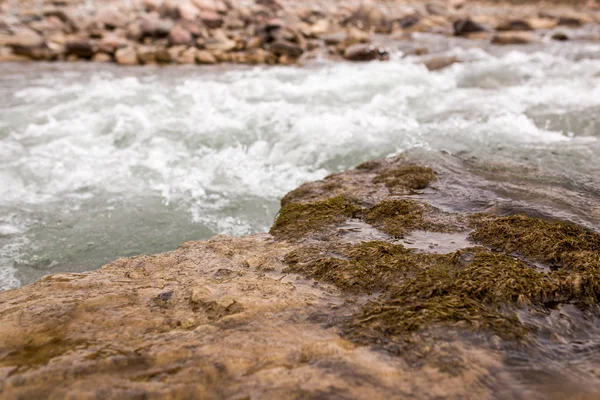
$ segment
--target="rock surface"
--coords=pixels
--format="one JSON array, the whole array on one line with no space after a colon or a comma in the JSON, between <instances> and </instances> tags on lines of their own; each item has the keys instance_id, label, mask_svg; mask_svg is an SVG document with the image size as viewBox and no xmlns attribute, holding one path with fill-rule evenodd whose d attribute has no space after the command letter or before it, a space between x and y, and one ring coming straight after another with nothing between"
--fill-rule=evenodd
<instances>
[{"instance_id":1,"label":"rock surface","mask_svg":"<svg viewBox=\"0 0 600 400\"><path fill-rule=\"evenodd\" d=\"M186 243L170 253L121 259L91 273L52 275L24 288L0 292L0 398L268 398L491 398L571 398L593 398L600 395L600 377L597 358L547 360L559 350L578 346L582 333L597 346L600 287L600 234L570 223L548 221L522 215L467 214L440 210L426 200L446 195L447 173L416 164L404 156L362 163L356 169L301 186L281 199L282 208L270 232L239 239L220 235L208 241ZM541 377L523 381L522 373L536 367ZM426 241L433 236L444 241L438 250ZM573 320L568 329L556 321ZM529 360L527 365L514 364L514 360Z\"/></svg>"}]
</instances>

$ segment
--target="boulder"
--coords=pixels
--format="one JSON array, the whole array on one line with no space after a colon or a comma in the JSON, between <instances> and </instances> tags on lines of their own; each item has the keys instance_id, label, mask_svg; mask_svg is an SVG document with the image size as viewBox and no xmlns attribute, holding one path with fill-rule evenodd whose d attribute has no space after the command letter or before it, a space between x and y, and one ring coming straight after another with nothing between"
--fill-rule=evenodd
<instances>
[{"instance_id":1,"label":"boulder","mask_svg":"<svg viewBox=\"0 0 600 400\"><path fill-rule=\"evenodd\" d=\"M167 48L162 47L155 50L155 58L157 63L164 64L168 64L172 62L173 60L171 54L168 50Z\"/></svg>"},{"instance_id":2,"label":"boulder","mask_svg":"<svg viewBox=\"0 0 600 400\"><path fill-rule=\"evenodd\" d=\"M196 62L199 64L213 64L217 63L217 59L215 57L211 52L204 50L198 50L196 53L195 58L196 56Z\"/></svg>"},{"instance_id":3,"label":"boulder","mask_svg":"<svg viewBox=\"0 0 600 400\"><path fill-rule=\"evenodd\" d=\"M14 30L12 35L4 35L0 34L0 46L4 46L12 48L12 53L18 56L22 56L37 60L47 60L52 58L51 52L45 43L44 38L29 28L19 28Z\"/></svg>"},{"instance_id":4,"label":"boulder","mask_svg":"<svg viewBox=\"0 0 600 400\"><path fill-rule=\"evenodd\" d=\"M534 29L529 22L525 20L521 19L512 19L514 20L509 20L501 22L496 28L499 31L530 31Z\"/></svg>"},{"instance_id":5,"label":"boulder","mask_svg":"<svg viewBox=\"0 0 600 400\"><path fill-rule=\"evenodd\" d=\"M92 61L95 62L99 62L104 63L111 62L113 61L111 55L106 53L98 52L100 53L96 53L92 58Z\"/></svg>"},{"instance_id":6,"label":"boulder","mask_svg":"<svg viewBox=\"0 0 600 400\"><path fill-rule=\"evenodd\" d=\"M276 42L271 43L269 47L271 52L279 56L283 55L287 55L288 57L297 58L301 56L304 51L299 45L293 42L284 39L280 39L275 41Z\"/></svg>"},{"instance_id":7,"label":"boulder","mask_svg":"<svg viewBox=\"0 0 600 400\"><path fill-rule=\"evenodd\" d=\"M109 7L101 10L93 19L93 21L97 22L101 25L102 29L113 30L118 28L122 28L126 27L127 23L127 17L124 13L113 7Z\"/></svg>"},{"instance_id":8,"label":"boulder","mask_svg":"<svg viewBox=\"0 0 600 400\"><path fill-rule=\"evenodd\" d=\"M152 46L139 46L137 49L137 58L140 64L151 64L156 63L156 49Z\"/></svg>"},{"instance_id":9,"label":"boulder","mask_svg":"<svg viewBox=\"0 0 600 400\"><path fill-rule=\"evenodd\" d=\"M568 35L564 32L560 31L556 31L558 32L554 32L551 36L551 39L557 41L567 41L570 39Z\"/></svg>"},{"instance_id":10,"label":"boulder","mask_svg":"<svg viewBox=\"0 0 600 400\"><path fill-rule=\"evenodd\" d=\"M66 41L65 46L65 52L67 56L71 55L75 55L79 58L84 59L91 59L94 54L94 47L90 40L83 38L71 38Z\"/></svg>"},{"instance_id":11,"label":"boulder","mask_svg":"<svg viewBox=\"0 0 600 400\"><path fill-rule=\"evenodd\" d=\"M122 48L116 51L115 55L115 59L118 64L126 66L137 65L139 64L136 49L132 46L127 46L129 47Z\"/></svg>"},{"instance_id":12,"label":"boulder","mask_svg":"<svg viewBox=\"0 0 600 400\"><path fill-rule=\"evenodd\" d=\"M176 58L176 62L179 64L195 64L196 62L196 55L198 50L194 47L190 47L182 51Z\"/></svg>"},{"instance_id":13,"label":"boulder","mask_svg":"<svg viewBox=\"0 0 600 400\"><path fill-rule=\"evenodd\" d=\"M460 59L455 56L433 56L423 61L423 63L429 71L434 71L446 68L456 63L461 62Z\"/></svg>"},{"instance_id":14,"label":"boulder","mask_svg":"<svg viewBox=\"0 0 600 400\"><path fill-rule=\"evenodd\" d=\"M191 33L180 25L176 25L170 30L168 38L170 45L189 45L193 43L193 38Z\"/></svg>"},{"instance_id":15,"label":"boulder","mask_svg":"<svg viewBox=\"0 0 600 400\"><path fill-rule=\"evenodd\" d=\"M384 48L375 46L371 44L357 44L348 47L345 49L343 55L345 59L352 61L361 61L382 60L386 60L389 58L389 54Z\"/></svg>"},{"instance_id":16,"label":"boulder","mask_svg":"<svg viewBox=\"0 0 600 400\"><path fill-rule=\"evenodd\" d=\"M473 33L483 32L487 30L480 24L476 22L469 18L464 19L457 19L453 24L453 30L455 36L464 36Z\"/></svg>"},{"instance_id":17,"label":"boulder","mask_svg":"<svg viewBox=\"0 0 600 400\"><path fill-rule=\"evenodd\" d=\"M213 31L213 37L205 39L204 43L204 47L209 50L212 50L226 52L233 50L237 47L237 43L227 37L224 31L220 30Z\"/></svg>"},{"instance_id":18,"label":"boulder","mask_svg":"<svg viewBox=\"0 0 600 400\"><path fill-rule=\"evenodd\" d=\"M500 32L496 33L492 39L492 44L505 45L518 45L529 44L534 43L539 41L537 37L533 33L529 32L520 32L517 31L513 32Z\"/></svg>"},{"instance_id":19,"label":"boulder","mask_svg":"<svg viewBox=\"0 0 600 400\"><path fill-rule=\"evenodd\" d=\"M98 43L97 47L99 52L102 52L113 55L118 49L126 47L129 43L127 39L114 35L107 35L102 38Z\"/></svg>"},{"instance_id":20,"label":"boulder","mask_svg":"<svg viewBox=\"0 0 600 400\"><path fill-rule=\"evenodd\" d=\"M21 62L30 61L30 58L20 55L13 53L12 49L5 47L0 47L0 62Z\"/></svg>"}]
</instances>

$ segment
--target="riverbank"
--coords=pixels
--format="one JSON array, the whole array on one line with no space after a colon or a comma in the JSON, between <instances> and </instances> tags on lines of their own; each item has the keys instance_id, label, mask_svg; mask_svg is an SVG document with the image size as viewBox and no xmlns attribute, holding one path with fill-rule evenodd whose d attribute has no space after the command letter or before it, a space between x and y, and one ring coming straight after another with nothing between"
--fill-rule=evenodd
<instances>
[{"instance_id":1,"label":"riverbank","mask_svg":"<svg viewBox=\"0 0 600 400\"><path fill-rule=\"evenodd\" d=\"M185 243L174 251L160 255L121 259L91 273L53 275L20 289L0 292L0 394L4 398L40 397L115 398L313 398L326 397L463 398L594 398L600 394L600 378L595 357L589 357L581 343L593 350L598 344L600 234L570 223L555 222L496 209L496 214L465 213L457 210L470 207L468 198L459 201L450 171L457 158L440 154L448 169L436 170L416 164L404 156L364 163L353 170L300 186L282 199L282 209L269 233L237 239L221 235L207 241ZM457 200L455 210L438 208L449 195Z\"/></svg>"},{"instance_id":2,"label":"riverbank","mask_svg":"<svg viewBox=\"0 0 600 400\"><path fill-rule=\"evenodd\" d=\"M344 59L358 61L388 58L390 54L421 54L429 50L408 45L415 34L426 33L467 38L503 45L528 44L554 40L558 41L577 40L600 41L598 29L577 32L583 27L600 23L600 12L595 2L548 2L523 2L516 4L504 2L442 1L418 2L358 2L354 1L316 2L267 0L236 2L220 0L159 1L146 0L125 2L105 1L42 1L18 2L4 1L0 6L0 61L81 61L112 62L122 65L159 64L205 64L228 63L251 64L294 64L316 58ZM449 59L432 62L434 68L451 64Z\"/></svg>"}]
</instances>

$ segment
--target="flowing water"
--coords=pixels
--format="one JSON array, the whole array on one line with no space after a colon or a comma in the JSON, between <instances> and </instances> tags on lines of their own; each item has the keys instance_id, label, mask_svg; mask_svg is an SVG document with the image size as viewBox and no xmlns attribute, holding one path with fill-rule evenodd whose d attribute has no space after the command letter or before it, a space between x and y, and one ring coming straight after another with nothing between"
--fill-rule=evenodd
<instances>
[{"instance_id":1,"label":"flowing water","mask_svg":"<svg viewBox=\"0 0 600 400\"><path fill-rule=\"evenodd\" d=\"M222 68L172 67L121 68L86 64L0 65L0 289L17 287L54 272L91 270L119 257L170 250L186 240L206 239L218 233L241 235L268 230L278 210L280 197L304 182L318 179L370 159L405 152L448 172L448 195L436 205L451 208L467 199L472 210L520 210L569 219L596 229L600 224L600 47L597 43L497 51L461 47L450 51L469 61L432 73L409 57L365 64L315 62L303 68Z\"/></svg>"}]
</instances>

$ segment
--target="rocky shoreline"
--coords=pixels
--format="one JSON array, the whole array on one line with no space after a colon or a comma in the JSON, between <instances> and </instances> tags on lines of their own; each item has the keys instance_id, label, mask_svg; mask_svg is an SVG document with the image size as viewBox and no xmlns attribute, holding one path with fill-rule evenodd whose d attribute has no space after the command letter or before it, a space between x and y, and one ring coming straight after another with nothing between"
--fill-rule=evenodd
<instances>
[{"instance_id":1,"label":"rocky shoreline","mask_svg":"<svg viewBox=\"0 0 600 400\"><path fill-rule=\"evenodd\" d=\"M0 5L0 61L79 61L112 62L122 65L235 63L240 64L292 64L323 57L360 61L388 58L390 53L421 54L428 52L426 48L407 48L406 44L417 33L430 33L448 37L469 38L501 45L531 44L546 40L566 41L574 38L596 41L600 40L597 30L583 34L572 34L572 30L600 23L600 13L596 2L575 2L507 4L503 2L446 1L364 2L343 1L311 2L268 0L245 1L211 0L152 0L120 2L110 1L4 1ZM429 60L428 68L437 69L452 64L456 59Z\"/></svg>"},{"instance_id":2,"label":"rocky shoreline","mask_svg":"<svg viewBox=\"0 0 600 400\"><path fill-rule=\"evenodd\" d=\"M7 398L254 398L492 398L592 399L600 395L600 378L597 361L580 348L597 346L600 291L600 234L574 224L505 212L481 214L442 210L431 199L452 195L448 172L420 165L402 154L394 158L366 162L355 169L303 185L282 198L282 208L270 232L239 239L220 235L208 241L186 243L168 254L120 259L92 273L52 275L24 288L0 292L0 397ZM456 209L469 209L466 198Z\"/></svg>"}]
</instances>

